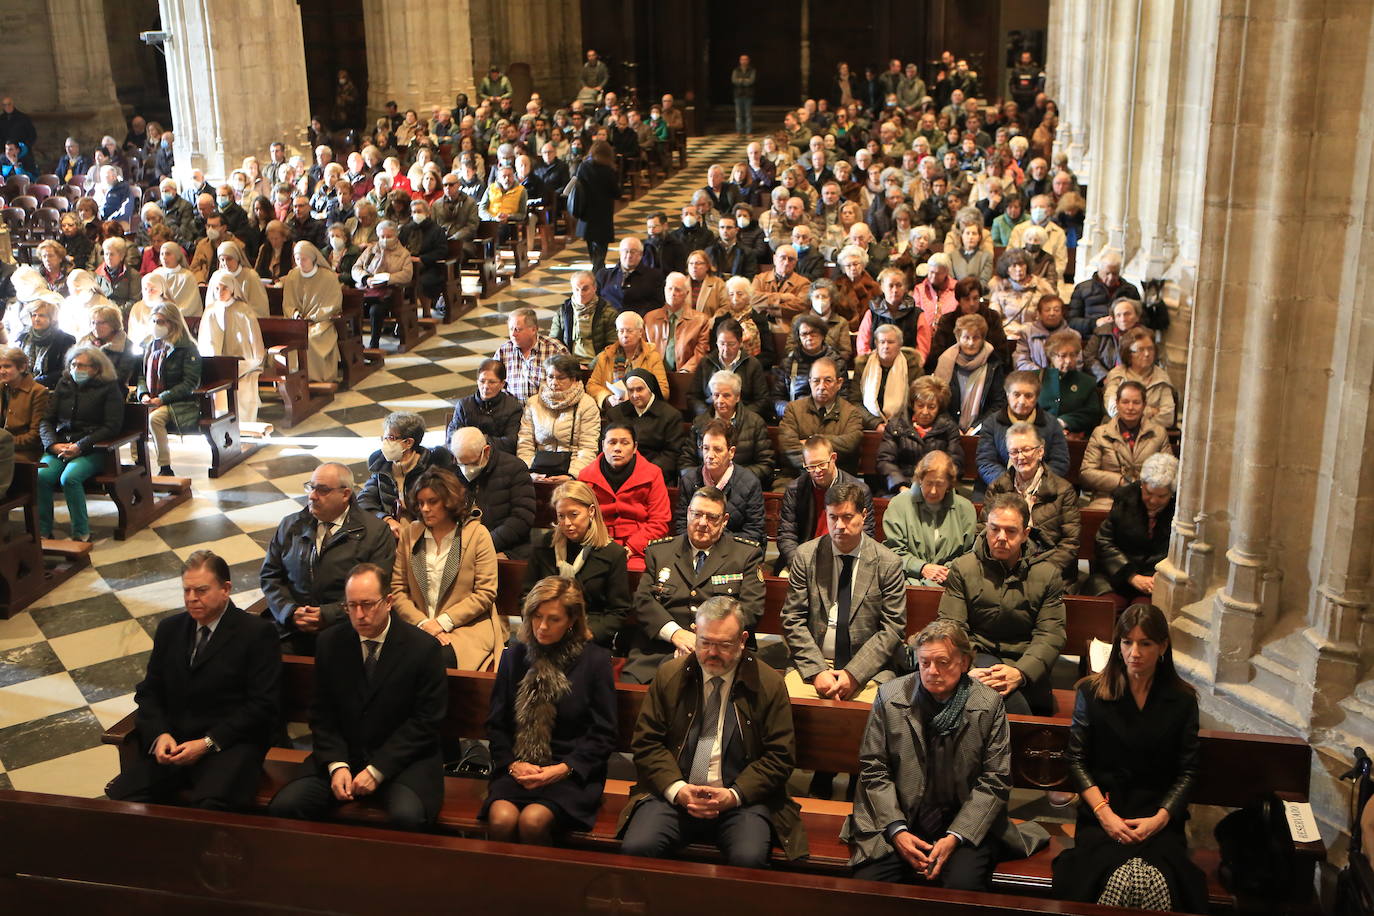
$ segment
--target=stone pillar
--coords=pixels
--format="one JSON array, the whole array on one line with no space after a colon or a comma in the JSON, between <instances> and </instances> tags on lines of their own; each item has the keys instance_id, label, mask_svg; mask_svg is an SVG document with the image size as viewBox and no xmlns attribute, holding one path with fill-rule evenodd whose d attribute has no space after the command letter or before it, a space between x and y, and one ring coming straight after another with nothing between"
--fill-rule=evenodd
<instances>
[{"instance_id":1,"label":"stone pillar","mask_svg":"<svg viewBox=\"0 0 1374 916\"><path fill-rule=\"evenodd\" d=\"M210 181L221 180L249 154L264 158L272 141L282 140L290 151L310 158L306 130L310 120L300 13L293 0L160 0L162 20L172 35L165 47L175 133L176 178L187 179L193 168L202 168Z\"/></svg>"},{"instance_id":2,"label":"stone pillar","mask_svg":"<svg viewBox=\"0 0 1374 916\"><path fill-rule=\"evenodd\" d=\"M475 103L475 84L485 73L486 62L474 67L470 0L364 0L363 6L367 36L368 86L366 105L370 119L380 115L386 101L395 101L402 112L413 107L426 121L433 106L452 107L458 92L466 92Z\"/></svg>"},{"instance_id":3,"label":"stone pillar","mask_svg":"<svg viewBox=\"0 0 1374 916\"><path fill-rule=\"evenodd\" d=\"M580 67L583 55L582 42L581 5L575 0L470 0L474 72L483 74L492 62L507 68L511 63L522 62L530 65L533 89L541 93L546 103L559 104L574 97L580 87Z\"/></svg>"},{"instance_id":4,"label":"stone pillar","mask_svg":"<svg viewBox=\"0 0 1374 916\"><path fill-rule=\"evenodd\" d=\"M122 142L127 129L113 85L102 0L44 0L40 3L14 4L0 11L0 35L5 36L5 51L0 56L0 82L18 107L33 119L38 133L35 156L41 172L49 171L62 152L66 136L76 137L88 155L105 133Z\"/></svg>"}]
</instances>

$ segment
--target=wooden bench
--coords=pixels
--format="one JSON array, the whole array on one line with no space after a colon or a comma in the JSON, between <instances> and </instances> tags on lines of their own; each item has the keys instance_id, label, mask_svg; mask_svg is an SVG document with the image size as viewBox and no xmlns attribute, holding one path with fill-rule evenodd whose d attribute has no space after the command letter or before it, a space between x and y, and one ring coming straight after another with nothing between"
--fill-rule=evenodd
<instances>
[{"instance_id":1,"label":"wooden bench","mask_svg":"<svg viewBox=\"0 0 1374 916\"><path fill-rule=\"evenodd\" d=\"M118 517L114 535L116 540L124 540L152 524L156 520L191 498L191 481L187 478L154 478L151 471L148 443L148 406L141 404L127 403L120 433L115 437L95 444L101 449L104 462L101 471L86 482L86 492L106 494L115 505ZM132 453L132 463L124 463L123 452L128 447Z\"/></svg>"},{"instance_id":2,"label":"wooden bench","mask_svg":"<svg viewBox=\"0 0 1374 916\"><path fill-rule=\"evenodd\" d=\"M388 317L384 323L394 325L398 343L396 352L405 353L413 350L436 333L435 319L422 317L420 313L420 304L412 294L412 287L389 287L391 293L388 308ZM370 317L366 315L370 331ZM366 306L365 298L362 305Z\"/></svg>"},{"instance_id":3,"label":"wooden bench","mask_svg":"<svg viewBox=\"0 0 1374 916\"><path fill-rule=\"evenodd\" d=\"M239 358L228 356L210 356L201 358L201 384L197 390L200 410L199 428L209 444L211 458L208 474L211 478L218 478L248 458L258 447L256 443L243 444L237 409L238 369ZM215 395L222 392L226 395L227 405L224 411L217 410Z\"/></svg>"},{"instance_id":4,"label":"wooden bench","mask_svg":"<svg viewBox=\"0 0 1374 916\"><path fill-rule=\"evenodd\" d=\"M1311 748L1301 739L1207 731L1200 733L1201 765L1192 803L1237 807L1270 790L1297 801L1307 799L1311 765ZM870 711L867 704L795 698L791 701L797 767L803 770L856 774L859 768L859 745ZM1012 782L1018 788L1042 791L1072 791L1067 762L1068 721L1015 715L1011 718ZM848 847L837 838L850 804L828 800L801 798L802 818L808 834L810 858L788 864L775 849L773 863L776 868L836 875L848 874ZM450 670L448 712L440 730L447 740L483 738L494 674ZM1044 894L1051 884L1051 863L1072 835L1073 825L1047 824L1052 836L1048 847L1030 858L1002 861L994 871L994 888ZM486 781L449 776L438 826L442 832L481 836L485 825L477 818L486 790ZM630 783L610 779L594 829L567 837L575 847L612 851L618 847L614 829L628 798ZM314 689L313 659L285 656L283 678L283 709L285 722L307 722ZM255 803L261 808L291 779L308 754L301 750L274 748L269 753ZM617 683L618 750L628 752L647 687ZM104 732L103 742L118 748L122 764L145 753L136 740L133 713ZM1209 877L1211 897L1219 906L1231 899L1216 877L1217 854L1209 850L1195 850L1194 856ZM1324 847L1317 843L1296 845L1310 882L1311 869L1325 857ZM363 822L377 822L382 812L366 803L349 806L340 813ZM692 848L687 855L713 858L710 851Z\"/></svg>"},{"instance_id":5,"label":"wooden bench","mask_svg":"<svg viewBox=\"0 0 1374 916\"><path fill-rule=\"evenodd\" d=\"M344 286L341 313L333 322L338 338L341 380L338 387L344 390L352 389L363 379L384 366L384 354L379 350L365 350L363 334L363 296L361 290ZM270 317L286 318L283 311L282 287L266 286Z\"/></svg>"},{"instance_id":6,"label":"wooden bench","mask_svg":"<svg viewBox=\"0 0 1374 916\"><path fill-rule=\"evenodd\" d=\"M90 564L91 543L41 539L37 510L37 463L16 460L11 485L0 503L0 619L7 619L22 611ZM13 522L12 515L17 510L23 514L21 523Z\"/></svg>"},{"instance_id":7,"label":"wooden bench","mask_svg":"<svg viewBox=\"0 0 1374 916\"><path fill-rule=\"evenodd\" d=\"M510 277L519 278L529 270L528 252L529 248L529 222L510 222L505 224L514 230L509 239L501 239L503 224L493 220L483 220L479 225L478 238L482 240L490 240L494 242L497 250L509 250L513 263L513 271Z\"/></svg>"},{"instance_id":8,"label":"wooden bench","mask_svg":"<svg viewBox=\"0 0 1374 916\"><path fill-rule=\"evenodd\" d=\"M977 458L977 450L979 439L977 435L963 434L961 438L964 460L961 477L965 481L979 481ZM1088 439L1073 437L1066 437L1069 453L1069 469L1065 479L1075 486L1079 486L1079 474Z\"/></svg>"},{"instance_id":9,"label":"wooden bench","mask_svg":"<svg viewBox=\"0 0 1374 916\"><path fill-rule=\"evenodd\" d=\"M741 869L697 862L634 858L588 849L551 850L461 837L391 831L353 823L307 823L244 815L4 790L0 796L0 894L16 912L267 914L299 911L303 904L316 913L371 914L395 910L400 892L409 911L432 913L453 912L457 901L469 912L593 913L697 916L706 905L713 914L854 912L872 916L964 916L974 904L981 916L1045 913L1066 916L1110 916L1123 910L1001 894L974 894L782 871ZM320 863L345 863L351 875L341 880L341 870Z\"/></svg>"},{"instance_id":10,"label":"wooden bench","mask_svg":"<svg viewBox=\"0 0 1374 916\"><path fill-rule=\"evenodd\" d=\"M318 411L331 400L335 385L327 384L327 393L313 388L308 379L306 360L309 323L301 319L267 317L258 319L266 353L259 378L259 387L267 386L277 394L283 406L284 416L280 425L285 428L293 427ZM185 319L193 335L198 333L201 316L192 316ZM234 385L239 384L235 374Z\"/></svg>"}]
</instances>

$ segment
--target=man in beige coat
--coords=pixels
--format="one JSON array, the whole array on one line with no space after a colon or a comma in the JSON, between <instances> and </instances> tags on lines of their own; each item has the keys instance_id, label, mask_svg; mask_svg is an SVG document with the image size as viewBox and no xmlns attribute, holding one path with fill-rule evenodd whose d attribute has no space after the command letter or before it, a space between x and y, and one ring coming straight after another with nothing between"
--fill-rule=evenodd
<instances>
[{"instance_id":1,"label":"man in beige coat","mask_svg":"<svg viewBox=\"0 0 1374 916\"><path fill-rule=\"evenodd\" d=\"M690 282L684 274L675 271L667 276L664 287L665 305L648 313L644 318L646 339L662 354L665 369L670 373L693 373L709 350L710 319L705 315L689 307Z\"/></svg>"}]
</instances>

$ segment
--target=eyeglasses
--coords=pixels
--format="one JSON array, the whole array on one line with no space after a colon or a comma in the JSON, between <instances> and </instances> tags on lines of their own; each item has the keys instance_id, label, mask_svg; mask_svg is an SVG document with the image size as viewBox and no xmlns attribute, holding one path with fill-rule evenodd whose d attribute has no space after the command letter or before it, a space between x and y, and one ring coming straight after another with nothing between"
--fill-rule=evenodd
<instances>
[{"instance_id":1,"label":"eyeglasses","mask_svg":"<svg viewBox=\"0 0 1374 916\"><path fill-rule=\"evenodd\" d=\"M690 509L688 513L689 520L694 521L705 521L713 525L718 524L724 519L724 513L711 513L700 510Z\"/></svg>"},{"instance_id":2,"label":"eyeglasses","mask_svg":"<svg viewBox=\"0 0 1374 916\"><path fill-rule=\"evenodd\" d=\"M728 653L738 651L741 647L739 640L714 640L697 637L697 644L702 647L712 649L724 653Z\"/></svg>"},{"instance_id":3,"label":"eyeglasses","mask_svg":"<svg viewBox=\"0 0 1374 916\"><path fill-rule=\"evenodd\" d=\"M1028 447L1009 450L1009 455L1014 458L1025 457L1029 457L1040 451L1043 446Z\"/></svg>"},{"instance_id":4,"label":"eyeglasses","mask_svg":"<svg viewBox=\"0 0 1374 916\"><path fill-rule=\"evenodd\" d=\"M401 442L406 441L411 437L396 436L394 435L384 435L381 440L384 441Z\"/></svg>"},{"instance_id":5,"label":"eyeglasses","mask_svg":"<svg viewBox=\"0 0 1374 916\"><path fill-rule=\"evenodd\" d=\"M308 494L317 494L323 496L327 496L339 490L348 489L343 487L333 487L316 483L309 481L303 485L304 492Z\"/></svg>"},{"instance_id":6,"label":"eyeglasses","mask_svg":"<svg viewBox=\"0 0 1374 916\"><path fill-rule=\"evenodd\" d=\"M356 610L360 610L366 613L370 612L385 601L387 599L383 598L369 601L353 601L345 602L344 607L348 613Z\"/></svg>"},{"instance_id":7,"label":"eyeglasses","mask_svg":"<svg viewBox=\"0 0 1374 916\"><path fill-rule=\"evenodd\" d=\"M826 469L830 464L833 459L829 458L822 462L803 465L803 469L809 473L815 473Z\"/></svg>"}]
</instances>

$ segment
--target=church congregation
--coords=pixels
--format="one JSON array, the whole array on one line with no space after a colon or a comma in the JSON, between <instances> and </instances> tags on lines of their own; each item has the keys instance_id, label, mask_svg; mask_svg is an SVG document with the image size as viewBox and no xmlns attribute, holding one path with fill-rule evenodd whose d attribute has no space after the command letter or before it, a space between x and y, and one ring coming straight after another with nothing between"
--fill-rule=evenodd
<instances>
[{"instance_id":1,"label":"church congregation","mask_svg":"<svg viewBox=\"0 0 1374 916\"><path fill-rule=\"evenodd\" d=\"M832 90L767 123L754 107L755 61L730 62L735 131L704 144L679 100L618 95L606 62L587 49L576 98L516 100L511 80L496 66L449 108L387 111L364 125L349 74L340 71L336 106L310 123L310 151L277 142L215 181L177 167L171 129L135 116L126 137L37 162L34 125L9 97L0 116L0 345L0 479L31 480L37 538L80 558L112 548L91 525L88 495L127 499L107 478L126 444L140 449L148 493L186 497L194 485L176 466L206 439L216 475L249 456L249 431L276 424L263 449L341 394L454 323L481 319L503 339L464 373L442 419L387 408L363 464L320 445L297 506L269 529L253 583L207 544L176 557L185 609L158 622L107 797L302 820L367 819L403 831L444 833L454 783L484 781L470 831L506 843L579 847L592 835L624 857L702 857L749 869L801 868L834 846L837 872L857 879L988 893L1011 861L1046 863L1038 891L1062 900L1205 914L1216 901L1215 877L1194 854L1188 806L1210 792L1197 696L1173 663L1171 623L1151 599L1173 526L1185 395L1163 346L1164 302L1124 278L1121 253L1080 248L1087 194L1054 140L1059 111L1029 50L992 86L958 56L836 68ZM1064 779L1046 783L1058 829L1012 814L1032 721L1061 739ZM534 306L510 294L522 273L575 245L556 304ZM815 718L852 708L853 769L826 771ZM633 226L618 214L646 191L653 204ZM480 683L485 707L453 706ZM308 707L308 738L284 728Z\"/></svg>"}]
</instances>

